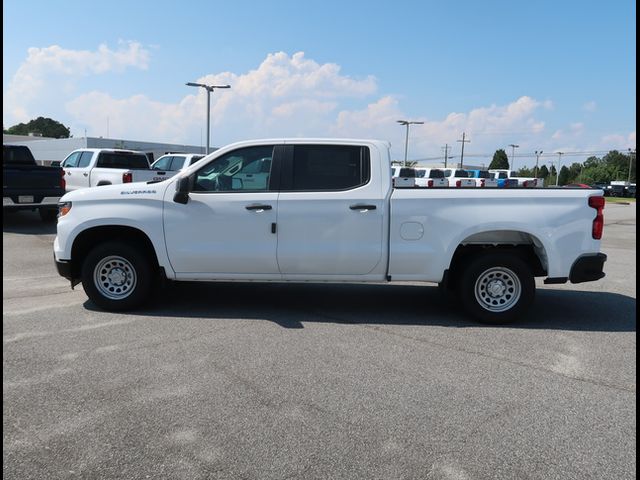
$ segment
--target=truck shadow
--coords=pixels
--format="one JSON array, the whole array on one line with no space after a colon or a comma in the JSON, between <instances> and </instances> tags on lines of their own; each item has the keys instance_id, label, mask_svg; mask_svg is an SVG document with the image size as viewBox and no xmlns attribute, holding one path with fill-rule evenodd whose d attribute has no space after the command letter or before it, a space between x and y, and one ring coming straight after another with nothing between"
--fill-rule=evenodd
<instances>
[{"instance_id":1,"label":"truck shadow","mask_svg":"<svg viewBox=\"0 0 640 480\"><path fill-rule=\"evenodd\" d=\"M471 320L453 301L445 301L436 286L356 284L220 283L175 282L157 293L148 306L134 313L156 317L269 320L285 328L304 328L304 322L320 322L342 324L406 325L428 325L461 328L483 326ZM613 293L547 289L539 289L534 303L527 317L503 328L621 332L636 332L636 299ZM93 303L86 301L85 308L94 309Z\"/></svg>"},{"instance_id":2,"label":"truck shadow","mask_svg":"<svg viewBox=\"0 0 640 480\"><path fill-rule=\"evenodd\" d=\"M56 221L42 221L37 211L22 210L24 211L3 212L3 232L12 233L38 235L56 234Z\"/></svg>"}]
</instances>

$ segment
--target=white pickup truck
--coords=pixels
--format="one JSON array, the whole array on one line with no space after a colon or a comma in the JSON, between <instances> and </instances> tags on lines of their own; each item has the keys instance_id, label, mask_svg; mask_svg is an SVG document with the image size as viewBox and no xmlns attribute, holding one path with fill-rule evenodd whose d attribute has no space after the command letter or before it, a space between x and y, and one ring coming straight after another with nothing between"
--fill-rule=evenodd
<instances>
[{"instance_id":1,"label":"white pickup truck","mask_svg":"<svg viewBox=\"0 0 640 480\"><path fill-rule=\"evenodd\" d=\"M493 179L500 181L510 180L514 180L518 182L518 187L533 188L544 188L544 180L531 177L519 177L515 176L514 172L510 170L504 169L492 169L488 171L493 175Z\"/></svg>"},{"instance_id":2,"label":"white pickup truck","mask_svg":"<svg viewBox=\"0 0 640 480\"><path fill-rule=\"evenodd\" d=\"M88 187L101 186L130 182L133 171L138 170L150 174L148 157L142 152L127 150L92 148L73 150L60 165L65 172L66 190L71 191Z\"/></svg>"},{"instance_id":3,"label":"white pickup truck","mask_svg":"<svg viewBox=\"0 0 640 480\"><path fill-rule=\"evenodd\" d=\"M469 178L466 170L458 169L444 169L444 175L448 182L449 187L467 188L472 187L476 187L476 183L475 179Z\"/></svg>"},{"instance_id":4,"label":"white pickup truck","mask_svg":"<svg viewBox=\"0 0 640 480\"><path fill-rule=\"evenodd\" d=\"M202 154L182 153L169 153L160 157L151 165L150 170L132 170L129 175L124 174L124 183L154 181L154 182L166 180L204 157Z\"/></svg>"},{"instance_id":5,"label":"white pickup truck","mask_svg":"<svg viewBox=\"0 0 640 480\"><path fill-rule=\"evenodd\" d=\"M395 281L433 282L458 293L461 303L471 315L484 322L503 323L523 316L535 297L535 277L546 277L545 283L585 282L601 279L606 255L600 253L604 200L601 189L533 189L393 188L388 142L372 140L288 139L240 142L220 149L168 180L158 183L136 183L78 190L65 195L61 201L53 254L59 273L75 285L81 282L90 300L106 310L128 310L144 304L156 287L155 280L163 277L177 281L372 282Z\"/></svg>"}]
</instances>

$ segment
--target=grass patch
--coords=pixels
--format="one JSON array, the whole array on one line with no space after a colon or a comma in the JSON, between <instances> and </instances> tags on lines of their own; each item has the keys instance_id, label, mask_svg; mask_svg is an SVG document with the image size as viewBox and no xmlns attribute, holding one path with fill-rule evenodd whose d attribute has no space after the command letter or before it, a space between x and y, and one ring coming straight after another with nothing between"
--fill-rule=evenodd
<instances>
[{"instance_id":1,"label":"grass patch","mask_svg":"<svg viewBox=\"0 0 640 480\"><path fill-rule=\"evenodd\" d=\"M605 197L606 202L609 203L626 203L624 204L631 203L636 203L636 198L613 197Z\"/></svg>"}]
</instances>

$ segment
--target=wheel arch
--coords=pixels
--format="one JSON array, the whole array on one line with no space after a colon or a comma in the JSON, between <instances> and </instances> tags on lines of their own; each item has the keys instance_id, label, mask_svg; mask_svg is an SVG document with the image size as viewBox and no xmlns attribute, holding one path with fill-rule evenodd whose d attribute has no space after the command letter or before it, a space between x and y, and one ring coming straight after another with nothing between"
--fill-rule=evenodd
<instances>
[{"instance_id":1,"label":"wheel arch","mask_svg":"<svg viewBox=\"0 0 640 480\"><path fill-rule=\"evenodd\" d=\"M152 242L146 233L141 230L130 226L110 225L94 226L83 231L74 239L71 254L71 271L73 279L79 279L81 275L82 263L88 252L96 246L107 241L121 241L138 247L141 251L147 255L155 269L159 269L159 264L156 252Z\"/></svg>"},{"instance_id":2,"label":"wheel arch","mask_svg":"<svg viewBox=\"0 0 640 480\"><path fill-rule=\"evenodd\" d=\"M471 258L479 254L492 252L511 253L522 259L529 267L535 277L546 276L548 271L548 255L543 243L534 235L525 231L513 230L493 230L484 232L475 233L468 236L457 245L445 274L447 285L452 288L457 284L463 268Z\"/></svg>"}]
</instances>

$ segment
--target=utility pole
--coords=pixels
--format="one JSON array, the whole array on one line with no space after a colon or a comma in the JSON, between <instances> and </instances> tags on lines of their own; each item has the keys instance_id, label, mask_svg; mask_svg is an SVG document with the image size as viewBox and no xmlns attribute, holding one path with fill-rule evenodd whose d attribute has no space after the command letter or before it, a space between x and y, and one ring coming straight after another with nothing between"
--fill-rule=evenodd
<instances>
[{"instance_id":1,"label":"utility pole","mask_svg":"<svg viewBox=\"0 0 640 480\"><path fill-rule=\"evenodd\" d=\"M444 168L447 168L448 155L448 151L450 147L449 148L448 144L445 144L445 147L443 147L445 152L444 163Z\"/></svg>"},{"instance_id":2,"label":"utility pole","mask_svg":"<svg viewBox=\"0 0 640 480\"><path fill-rule=\"evenodd\" d=\"M464 131L463 130L462 140L457 140L457 142L461 142L462 143L461 156L460 165L460 169L464 168L463 167L463 164L464 148L465 143L470 143L470 140L465 140L466 135Z\"/></svg>"},{"instance_id":3,"label":"utility pole","mask_svg":"<svg viewBox=\"0 0 640 480\"><path fill-rule=\"evenodd\" d=\"M560 172L561 156L565 153L561 152L557 152L558 154L558 166L556 174L556 186L560 185L559 184L559 174Z\"/></svg>"},{"instance_id":4,"label":"utility pole","mask_svg":"<svg viewBox=\"0 0 640 480\"><path fill-rule=\"evenodd\" d=\"M508 146L512 147L512 153L511 166L510 170L511 170L515 173L514 165L515 159L515 148L519 148L519 145L515 144L511 144Z\"/></svg>"},{"instance_id":5,"label":"utility pole","mask_svg":"<svg viewBox=\"0 0 640 480\"><path fill-rule=\"evenodd\" d=\"M414 124L424 124L424 122L420 121L419 121L398 120L397 123L401 124L406 126L405 147L405 151L404 164L405 168L407 166L408 150L409 125Z\"/></svg>"}]
</instances>

